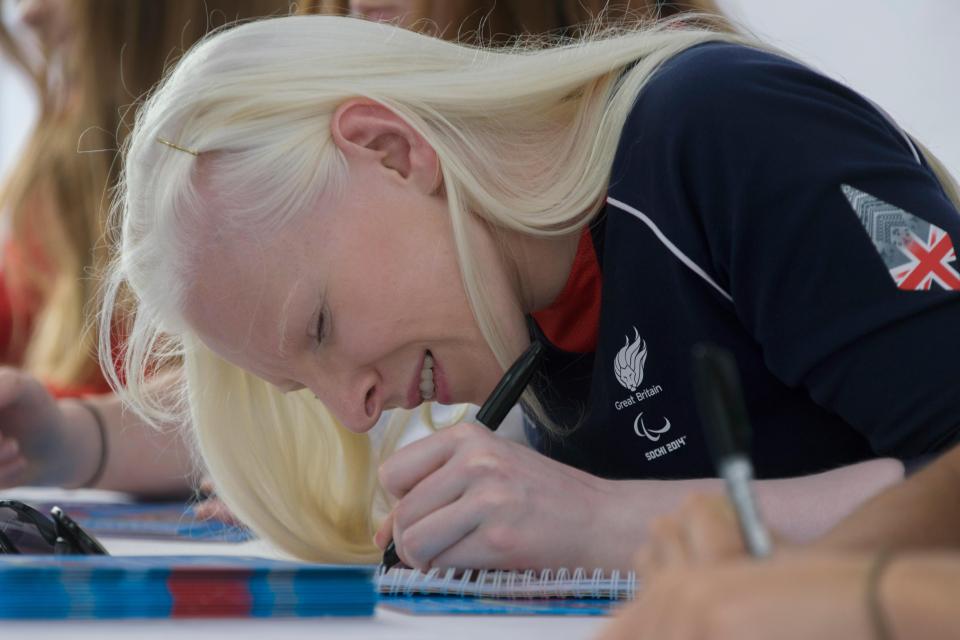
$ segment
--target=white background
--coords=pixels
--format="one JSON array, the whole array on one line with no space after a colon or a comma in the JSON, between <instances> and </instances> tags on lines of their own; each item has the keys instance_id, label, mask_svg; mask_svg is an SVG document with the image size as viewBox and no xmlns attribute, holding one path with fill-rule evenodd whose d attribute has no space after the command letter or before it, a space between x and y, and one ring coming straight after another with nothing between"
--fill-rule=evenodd
<instances>
[{"instance_id":1,"label":"white background","mask_svg":"<svg viewBox=\"0 0 960 640\"><path fill-rule=\"evenodd\" d=\"M960 0L717 0L721 9L762 39L800 58L818 70L842 81L880 105L907 131L934 152L956 178L960 175Z\"/></svg>"},{"instance_id":2,"label":"white background","mask_svg":"<svg viewBox=\"0 0 960 640\"><path fill-rule=\"evenodd\" d=\"M930 148L956 176L960 176L960 81L960 0L717 0L722 9L746 28L824 72L843 81L879 104L907 130ZM22 80L13 74L8 64L0 60L0 176L4 173L29 129L34 104Z\"/></svg>"}]
</instances>

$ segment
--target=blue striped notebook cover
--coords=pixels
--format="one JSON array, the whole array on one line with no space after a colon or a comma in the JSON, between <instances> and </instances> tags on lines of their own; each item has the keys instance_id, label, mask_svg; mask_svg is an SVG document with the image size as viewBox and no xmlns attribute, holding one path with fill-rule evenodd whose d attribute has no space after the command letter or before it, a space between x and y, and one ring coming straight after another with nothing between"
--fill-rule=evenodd
<instances>
[{"instance_id":1,"label":"blue striped notebook cover","mask_svg":"<svg viewBox=\"0 0 960 640\"><path fill-rule=\"evenodd\" d=\"M0 555L0 618L41 619L85 618L256 617L371 616L377 601L374 567L351 565L320 565L241 556L58 556Z\"/></svg>"}]
</instances>

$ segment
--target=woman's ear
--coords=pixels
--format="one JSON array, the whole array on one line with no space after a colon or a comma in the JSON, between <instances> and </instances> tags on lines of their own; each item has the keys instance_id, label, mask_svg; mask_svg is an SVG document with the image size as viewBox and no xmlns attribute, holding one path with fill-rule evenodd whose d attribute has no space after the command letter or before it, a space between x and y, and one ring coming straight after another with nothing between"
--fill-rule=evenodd
<instances>
[{"instance_id":1,"label":"woman's ear","mask_svg":"<svg viewBox=\"0 0 960 640\"><path fill-rule=\"evenodd\" d=\"M352 99L340 105L336 110L331 120L331 134L336 145L344 154L349 162L374 162L394 176L428 194L436 192L440 185L439 161L434 150L419 133L393 111L378 102L366 99Z\"/></svg>"}]
</instances>

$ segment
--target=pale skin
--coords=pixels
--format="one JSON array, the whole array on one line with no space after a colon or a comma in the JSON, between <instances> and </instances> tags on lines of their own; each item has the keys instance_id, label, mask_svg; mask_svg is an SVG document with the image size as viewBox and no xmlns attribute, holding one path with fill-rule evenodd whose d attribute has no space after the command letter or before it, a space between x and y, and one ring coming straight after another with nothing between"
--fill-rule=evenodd
<instances>
[{"instance_id":1,"label":"pale skin","mask_svg":"<svg viewBox=\"0 0 960 640\"><path fill-rule=\"evenodd\" d=\"M702 567L680 565L651 574L638 601L625 607L599 636L599 640L794 640L875 640L877 636L867 608L867 577L873 557L862 553L793 552L760 562L727 562ZM945 640L955 638L960 619L955 602L960 594L960 554L943 552L909 553L894 559L883 574L878 593L893 639Z\"/></svg>"},{"instance_id":2,"label":"pale skin","mask_svg":"<svg viewBox=\"0 0 960 640\"><path fill-rule=\"evenodd\" d=\"M352 431L367 432L385 409L418 405L416 385L426 350L432 353L437 396L441 403L482 403L503 372L479 331L460 280L436 153L407 123L377 102L355 99L340 105L331 121L331 135L347 164L348 176L340 197L324 196L310 210L267 238L223 228L224 205L205 188L204 172L211 170L201 157L200 188L210 210L209 224L196 230L207 250L196 258L199 275L187 290L186 319L201 340L222 357L286 391L308 388ZM392 536L404 563L419 568L442 566L527 567L576 566L626 568L651 517L670 511L690 492L721 487L717 481L608 481L566 466L472 424L461 424L397 451L379 470L384 487L398 502L374 538L383 547ZM566 282L579 238L576 234L544 240L506 232L507 251L499 251L486 224L475 218L471 222L484 279L493 293L493 305L517 354L528 341L523 314L549 305ZM771 509L776 526L796 535L817 533L903 474L898 462L880 461L806 478L760 483L761 500ZM823 491L843 487L824 505Z\"/></svg>"},{"instance_id":3,"label":"pale skin","mask_svg":"<svg viewBox=\"0 0 960 640\"><path fill-rule=\"evenodd\" d=\"M747 558L732 507L723 495L692 497L676 514L659 518L651 527L650 542L638 553L638 566L646 585L637 602L626 607L600 636L603 640L771 638L875 639L867 606L867 575L880 549L898 549L878 583L878 597L893 638L953 639L960 624L960 612L955 605L960 593L960 452L959 446L914 476L871 499L816 542L803 548L789 546L781 537L773 559L758 561Z\"/></svg>"},{"instance_id":4,"label":"pale skin","mask_svg":"<svg viewBox=\"0 0 960 640\"><path fill-rule=\"evenodd\" d=\"M94 474L102 454L100 434L92 413L76 399L54 400L40 382L28 374L13 368L0 368L0 487L27 485L74 488L84 486ZM190 491L193 468L187 445L176 429L157 430L145 424L132 412L123 408L118 396L107 394L85 399L100 410L106 429L108 452L104 472L95 488L123 491L146 496L164 496L183 495ZM170 374L158 376L153 383L162 387L170 385Z\"/></svg>"}]
</instances>

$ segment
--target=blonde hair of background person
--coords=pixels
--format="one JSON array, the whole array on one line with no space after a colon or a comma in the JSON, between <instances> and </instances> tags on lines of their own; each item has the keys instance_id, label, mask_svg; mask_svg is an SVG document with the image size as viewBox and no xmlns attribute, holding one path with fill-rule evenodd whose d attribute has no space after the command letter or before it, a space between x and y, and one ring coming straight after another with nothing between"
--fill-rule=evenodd
<instances>
[{"instance_id":1,"label":"blonde hair of background person","mask_svg":"<svg viewBox=\"0 0 960 640\"><path fill-rule=\"evenodd\" d=\"M147 428L130 412L124 412L100 375L96 359L96 327L85 314L94 308L95 274L106 262L107 245L101 239L113 185L119 172L118 149L132 123L132 103L158 81L166 65L209 30L242 19L289 12L287 0L166 0L23 0L15 6L25 24L40 36L43 56L35 60L0 26L0 43L32 79L39 98L39 116L24 149L0 195L0 204L11 225L7 249L14 248L19 262L5 254L4 276L12 297L28 289L40 299L37 308L21 309L10 299L17 321L20 355L8 354L7 361L24 369L0 368L0 485L33 484L77 486L99 477L98 487L149 493L188 492L191 459L179 436ZM82 403L69 397L54 401L50 391L64 397L100 392ZM121 312L109 330L121 333L125 321ZM94 407L105 430L100 433L90 407ZM98 475L98 459L107 463Z\"/></svg>"},{"instance_id":2,"label":"blonde hair of background person","mask_svg":"<svg viewBox=\"0 0 960 640\"><path fill-rule=\"evenodd\" d=\"M94 298L96 284L92 276L107 263L107 247L102 240L111 187L118 175L117 153L131 125L129 106L155 83L175 53L198 39L211 28L242 18L275 14L287 5L276 0L165 0L77 0L63 3L47 3L47 10L70 14L62 18L69 26L68 41L46 47L44 63L31 73L39 98L39 117L10 178L0 194L0 205L11 217L12 242L27 254L24 266L6 274L12 290L33 289L39 293L41 304L28 333L22 325L17 332L25 370L60 388L89 384L100 375L95 356L96 334L84 313ZM40 252L39 260L27 252L36 245ZM25 61L25 55L15 50L15 59ZM5 34L3 40L9 47L13 41Z\"/></svg>"},{"instance_id":3,"label":"blonde hair of background person","mask_svg":"<svg viewBox=\"0 0 960 640\"><path fill-rule=\"evenodd\" d=\"M481 331L501 366L507 365L519 347L508 342L490 308L465 225L473 213L493 226L542 237L583 228L604 192L620 129L636 95L660 63L688 47L711 40L746 41L731 34L663 27L640 33L626 32L555 49L505 52L467 48L365 21L318 17L266 21L232 30L206 41L189 53L142 109L127 154L127 170L116 205L122 227L122 250L106 289L107 310L127 285L139 302L127 349L125 383L108 370L114 385L148 421L172 418L144 384L144 372L171 359L184 361L189 408L197 444L222 496L235 513L262 535L299 557L327 560L373 560L377 553L370 541L376 517L371 506L377 486L367 437L345 430L307 390L283 394L276 387L218 358L193 335L183 317L184 276L196 267L184 258L190 240L171 226L202 210L196 183L197 158L216 166L215 193L228 194L239 224L249 233L281 227L325 193L335 193L345 178L343 162L330 138L330 115L347 99L360 94L386 105L417 130L437 152L464 284ZM533 179L523 171L534 156L550 163ZM156 141L159 135L192 152L178 151ZM101 353L110 353L109 333L101 332ZM205 154L218 149L237 149L237 153ZM621 70L632 63L630 71L617 83ZM244 190L256 183L256 195Z\"/></svg>"},{"instance_id":4,"label":"blonde hair of background person","mask_svg":"<svg viewBox=\"0 0 960 640\"><path fill-rule=\"evenodd\" d=\"M655 0L612 1L608 0L452 0L344 0L329 3L331 11L379 20L388 20L400 26L445 39L468 43L492 44L509 42L521 34L550 34L572 37L581 35L583 29L595 29L598 19L613 23L627 20L671 18L683 13L697 12L696 18L701 24L707 21L714 26L724 25L721 12L713 0L692 0L688 2L664 2Z\"/></svg>"}]
</instances>

